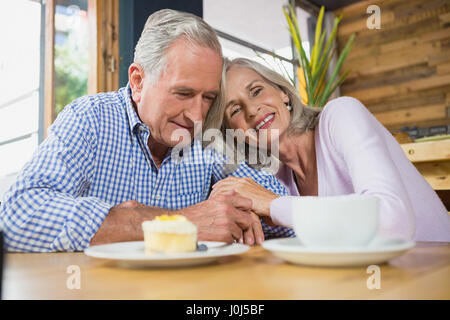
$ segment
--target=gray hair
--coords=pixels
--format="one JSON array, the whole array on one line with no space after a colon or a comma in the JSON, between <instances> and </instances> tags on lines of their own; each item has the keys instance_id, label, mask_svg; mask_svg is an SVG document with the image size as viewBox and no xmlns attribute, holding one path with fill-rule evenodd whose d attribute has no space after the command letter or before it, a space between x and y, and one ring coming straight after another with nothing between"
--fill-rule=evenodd
<instances>
[{"instance_id":1,"label":"gray hair","mask_svg":"<svg viewBox=\"0 0 450 320\"><path fill-rule=\"evenodd\" d=\"M221 129L224 138L226 135L226 130L228 128L224 120L225 109L226 105L225 96L226 72L233 67L238 67L250 69L254 71L260 75L271 85L282 90L289 98L289 104L292 108L291 112L290 123L288 129L288 134L302 134L315 129L319 119L319 114L322 109L303 105L297 89L291 83L278 73L255 61L244 58L237 58L233 60L229 60L225 58L224 60L221 85L221 91L212 106L207 116L205 123L205 129L212 128ZM257 164L247 163L251 166L257 169L264 169L266 166L259 159ZM245 154L245 159L248 160L248 152L246 149ZM266 159L269 161L276 161L273 159ZM233 149L237 152L237 148Z\"/></svg>"},{"instance_id":2,"label":"gray hair","mask_svg":"<svg viewBox=\"0 0 450 320\"><path fill-rule=\"evenodd\" d=\"M199 17L192 14L169 9L164 9L156 12L148 17L141 35L135 48L134 57L134 62L138 64L143 68L146 75L150 76L151 81L157 79L166 66L166 61L165 56L169 47L177 40L183 37L191 43L203 46L212 49L217 52L222 56L221 46L214 30L203 20Z\"/></svg>"}]
</instances>

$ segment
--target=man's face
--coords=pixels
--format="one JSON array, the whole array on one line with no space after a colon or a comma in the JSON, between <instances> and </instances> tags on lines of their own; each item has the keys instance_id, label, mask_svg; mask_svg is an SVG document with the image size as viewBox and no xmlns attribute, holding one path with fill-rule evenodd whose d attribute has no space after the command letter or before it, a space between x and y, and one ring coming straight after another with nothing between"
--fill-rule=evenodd
<instances>
[{"instance_id":1,"label":"man's face","mask_svg":"<svg viewBox=\"0 0 450 320\"><path fill-rule=\"evenodd\" d=\"M188 131L192 139L194 135L194 122L203 122L212 103L219 92L221 79L222 61L220 54L211 49L201 46L192 44L183 39L179 39L172 44L166 55L166 67L161 73L158 79L152 82L143 73L142 69L137 67L133 72L133 64L130 68L130 83L133 94L133 99L137 107L137 111L141 121L147 125L151 132L150 142L169 147L175 146L180 140L171 140L173 131L179 129Z\"/></svg>"}]
</instances>

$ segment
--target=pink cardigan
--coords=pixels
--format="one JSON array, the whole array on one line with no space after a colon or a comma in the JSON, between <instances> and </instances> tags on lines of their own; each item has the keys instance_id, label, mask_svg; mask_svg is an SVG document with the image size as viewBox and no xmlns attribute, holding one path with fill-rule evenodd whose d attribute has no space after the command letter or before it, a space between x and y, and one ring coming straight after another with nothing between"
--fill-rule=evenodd
<instances>
[{"instance_id":1,"label":"pink cardigan","mask_svg":"<svg viewBox=\"0 0 450 320\"><path fill-rule=\"evenodd\" d=\"M329 102L321 113L315 132L315 142L318 176L318 196L344 195L353 193L373 195L380 198L380 223L379 234L394 237L413 239L417 241L450 241L450 217L445 207L434 191L404 154L401 148L394 138L358 100L350 97L340 97ZM290 201L293 196L300 196L296 187L291 169L283 164L277 175L287 188L290 196L278 198L271 203L271 216L275 224L292 227L292 217L290 211Z\"/></svg>"}]
</instances>

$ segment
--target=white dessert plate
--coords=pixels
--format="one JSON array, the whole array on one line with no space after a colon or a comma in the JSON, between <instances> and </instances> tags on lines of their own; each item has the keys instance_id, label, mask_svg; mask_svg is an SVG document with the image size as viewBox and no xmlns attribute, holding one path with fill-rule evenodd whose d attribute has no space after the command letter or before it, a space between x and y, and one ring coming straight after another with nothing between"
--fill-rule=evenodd
<instances>
[{"instance_id":1,"label":"white dessert plate","mask_svg":"<svg viewBox=\"0 0 450 320\"><path fill-rule=\"evenodd\" d=\"M199 265L211 263L216 261L220 258L226 256L241 254L249 250L249 246L242 244L235 243L227 245L225 242L219 242L199 241L198 245L205 244L208 249L204 251L199 251L180 253L167 254L163 253L155 253L150 255L145 253L145 246L143 241L136 241L132 242L122 242L88 247L84 252L86 255L95 258L113 260L117 262L119 266L124 267L138 268L147 267L181 267Z\"/></svg>"},{"instance_id":2,"label":"white dessert plate","mask_svg":"<svg viewBox=\"0 0 450 320\"><path fill-rule=\"evenodd\" d=\"M295 238L274 239L265 241L262 246L267 250L271 251L274 255L290 263L311 266L334 267L347 267L366 266L374 264L382 264L402 254L415 246L415 242L411 240L388 238L377 236L368 246L362 247L307 247L302 244L299 239Z\"/></svg>"}]
</instances>

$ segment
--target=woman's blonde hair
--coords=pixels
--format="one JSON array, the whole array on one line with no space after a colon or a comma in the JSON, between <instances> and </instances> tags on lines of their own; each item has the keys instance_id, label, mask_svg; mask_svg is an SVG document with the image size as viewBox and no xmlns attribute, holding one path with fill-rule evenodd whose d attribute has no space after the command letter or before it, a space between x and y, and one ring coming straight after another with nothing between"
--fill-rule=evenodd
<instances>
[{"instance_id":1,"label":"woman's blonde hair","mask_svg":"<svg viewBox=\"0 0 450 320\"><path fill-rule=\"evenodd\" d=\"M223 137L226 137L225 130L228 129L224 116L226 104L225 98L226 76L227 71L234 67L246 68L254 71L261 76L271 85L282 90L289 98L289 104L292 108L290 112L291 113L290 122L287 134L302 134L315 129L319 118L320 109L303 105L297 90L291 83L278 73L255 61L244 58L238 58L231 60L224 58L221 86L221 90L219 95L213 103L205 121L205 129L213 128L221 130ZM264 164L258 161L256 165L249 163L252 167L259 169L264 168ZM248 160L248 152L245 152L245 159Z\"/></svg>"}]
</instances>

